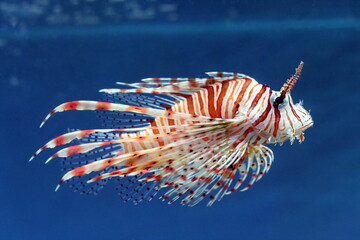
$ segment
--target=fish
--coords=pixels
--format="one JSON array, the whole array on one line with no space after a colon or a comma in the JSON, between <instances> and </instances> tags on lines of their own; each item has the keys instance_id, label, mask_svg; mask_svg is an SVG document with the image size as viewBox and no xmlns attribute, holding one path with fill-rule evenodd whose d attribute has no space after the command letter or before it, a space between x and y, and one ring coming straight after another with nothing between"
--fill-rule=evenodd
<instances>
[{"instance_id":1,"label":"fish","mask_svg":"<svg viewBox=\"0 0 360 240\"><path fill-rule=\"evenodd\" d=\"M106 101L89 101L85 100L66 102L53 109L45 118L40 127L55 113L72 110L85 111L95 111L105 128L82 130L72 130L51 140L44 145L31 157L30 162L44 150L61 146L62 148L47 159L45 163L60 158L66 172L55 189L65 182L75 181L71 186L82 193L97 194L110 179L116 179L117 190L125 202L131 201L135 204L153 199L158 192L162 192L160 198L170 204L178 200L184 205L194 206L207 198L207 206L211 206L215 201L219 201L226 195L247 190L268 172L274 160L274 153L265 145L283 143L288 140L292 143L296 140L304 142L304 131L314 125L309 111L305 110L302 102L294 103L290 95L302 72L304 64L301 60L294 73L284 84L278 92L244 74L229 72L207 72L208 78L146 78L138 83L116 82L121 88L101 89Z\"/></svg>"}]
</instances>

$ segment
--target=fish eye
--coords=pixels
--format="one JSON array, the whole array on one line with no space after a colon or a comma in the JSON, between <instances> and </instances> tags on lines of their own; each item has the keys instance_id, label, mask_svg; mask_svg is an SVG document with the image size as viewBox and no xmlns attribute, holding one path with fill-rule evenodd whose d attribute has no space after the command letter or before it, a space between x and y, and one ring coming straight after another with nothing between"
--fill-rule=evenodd
<instances>
[{"instance_id":1,"label":"fish eye","mask_svg":"<svg viewBox=\"0 0 360 240\"><path fill-rule=\"evenodd\" d=\"M279 105L283 103L284 102L284 98L280 97L277 97L274 102L274 105Z\"/></svg>"},{"instance_id":2,"label":"fish eye","mask_svg":"<svg viewBox=\"0 0 360 240\"><path fill-rule=\"evenodd\" d=\"M285 106L287 102L286 96L284 97L280 95L281 96L276 96L276 95L272 97L272 102L274 107L276 107L281 108Z\"/></svg>"}]
</instances>

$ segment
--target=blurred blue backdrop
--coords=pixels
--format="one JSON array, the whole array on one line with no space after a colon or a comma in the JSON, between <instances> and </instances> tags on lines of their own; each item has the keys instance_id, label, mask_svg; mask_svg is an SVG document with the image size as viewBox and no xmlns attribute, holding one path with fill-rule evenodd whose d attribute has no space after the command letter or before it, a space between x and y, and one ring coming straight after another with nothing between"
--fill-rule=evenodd
<instances>
[{"instance_id":1,"label":"blurred blue backdrop","mask_svg":"<svg viewBox=\"0 0 360 240\"><path fill-rule=\"evenodd\" d=\"M245 239L360 239L360 165L359 142L360 92L360 1L206 1L64 0L52 1L46 0L10 1L0 0L0 78L1 124L0 239ZM294 101L304 100L305 107L311 110L315 125L305 132L306 138L302 144L271 146L275 154L275 161L269 173L248 192L231 194L209 208L201 204L193 208L166 204L156 199L136 206L122 203L112 187L107 187L99 196L86 196L75 193L65 186L55 193L54 189L63 172L55 161L45 166L44 161L53 152L49 150L40 155L35 161L28 163L29 157L45 142L71 128L87 129L101 126L94 113L73 111L54 116L42 129L37 128L45 116L57 104L72 100L101 100L98 89L116 86L115 81L136 82L145 77L202 77L206 71L225 71L245 73L277 90L292 73L301 59L305 62L304 72L293 93Z\"/></svg>"}]
</instances>

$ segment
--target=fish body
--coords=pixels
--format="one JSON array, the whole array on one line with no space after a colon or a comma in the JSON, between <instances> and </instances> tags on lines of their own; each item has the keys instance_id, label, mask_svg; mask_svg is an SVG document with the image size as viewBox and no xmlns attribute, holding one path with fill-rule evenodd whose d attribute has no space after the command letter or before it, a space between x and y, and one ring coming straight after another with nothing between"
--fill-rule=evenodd
<instances>
[{"instance_id":1,"label":"fish body","mask_svg":"<svg viewBox=\"0 0 360 240\"><path fill-rule=\"evenodd\" d=\"M96 193L110 178L129 179L127 184L119 183L119 191L125 201L139 202L152 199L159 190L166 189L160 198L171 203L181 198L181 204L193 206L206 198L209 206L224 196L233 192L246 190L262 177L270 168L274 159L273 152L265 145L297 140L301 142L305 139L303 132L314 124L310 115L303 107L301 103L293 104L290 93L300 76L303 66L302 61L295 73L284 85L280 91L275 91L246 75L226 72L209 72L207 78L144 78L141 83L117 83L129 89L102 89L107 101L102 102L92 101L75 101L62 104L49 113L41 125L54 113L70 110L95 110L107 128L73 131L60 136L50 141L38 150L31 159L38 155L44 149L72 143L72 145L64 148L52 155L47 162L55 158L64 158L65 165L73 162L71 169L63 176L57 188L64 182L82 176L97 173L84 182L77 189L97 184L86 191Z\"/></svg>"}]
</instances>

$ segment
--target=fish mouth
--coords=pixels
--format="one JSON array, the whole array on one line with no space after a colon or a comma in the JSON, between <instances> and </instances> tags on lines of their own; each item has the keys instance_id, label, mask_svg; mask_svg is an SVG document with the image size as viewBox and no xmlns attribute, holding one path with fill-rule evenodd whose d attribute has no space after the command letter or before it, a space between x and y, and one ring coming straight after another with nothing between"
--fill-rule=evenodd
<instances>
[{"instance_id":1,"label":"fish mouth","mask_svg":"<svg viewBox=\"0 0 360 240\"><path fill-rule=\"evenodd\" d=\"M305 122L308 122L296 130L295 134L297 135L304 132L306 130L314 125L314 123L312 119L310 118L311 119Z\"/></svg>"}]
</instances>

